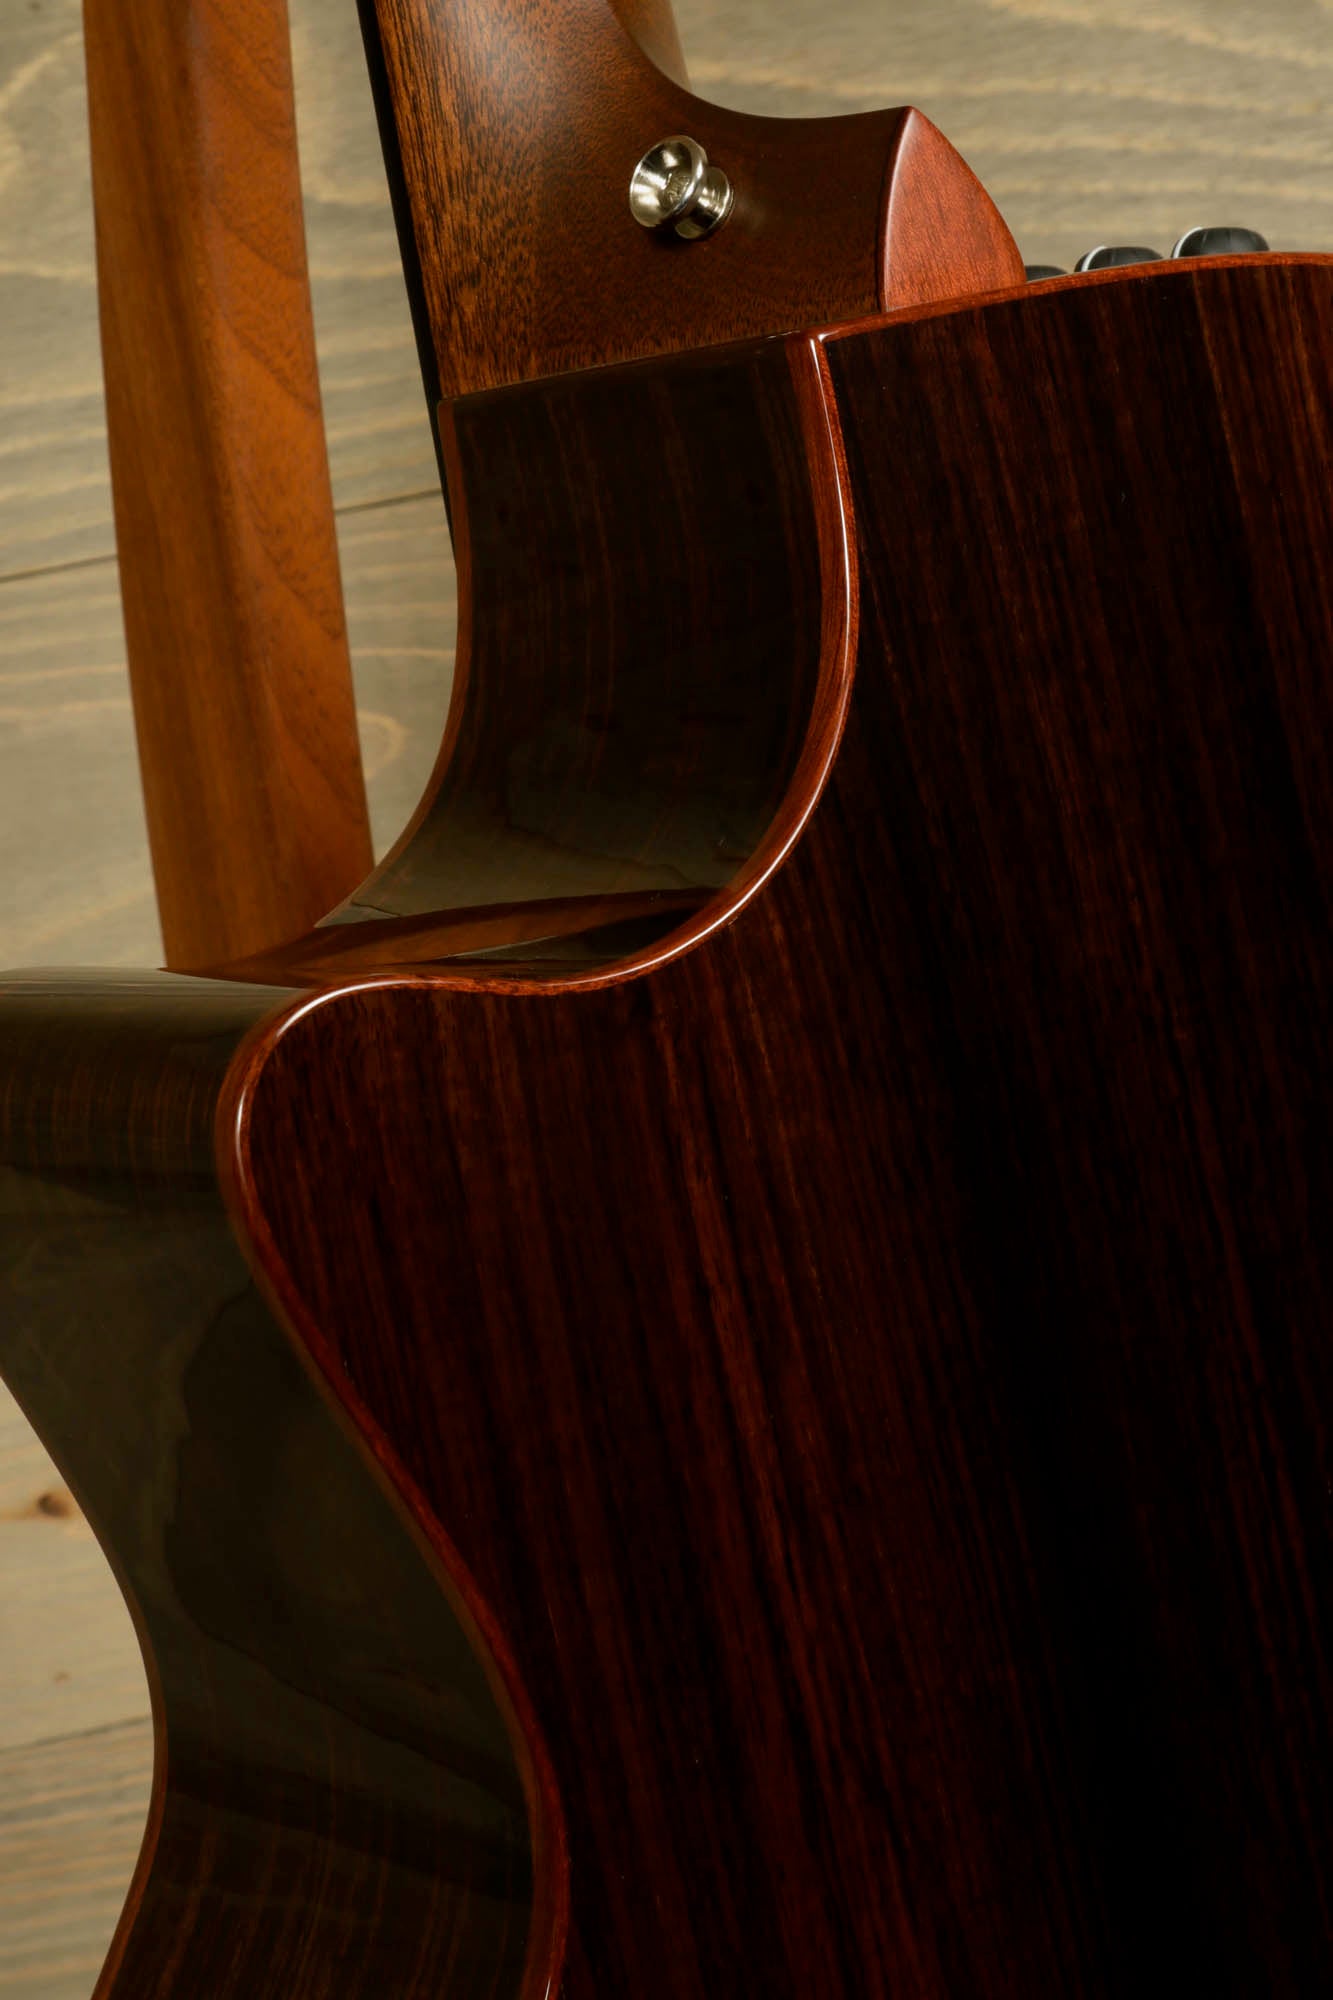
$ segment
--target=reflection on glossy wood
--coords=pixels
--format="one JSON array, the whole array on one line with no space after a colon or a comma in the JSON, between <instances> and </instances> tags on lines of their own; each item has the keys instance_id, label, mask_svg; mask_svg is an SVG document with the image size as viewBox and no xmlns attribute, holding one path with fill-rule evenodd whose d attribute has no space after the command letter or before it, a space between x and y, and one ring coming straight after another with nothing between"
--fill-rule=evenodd
<instances>
[{"instance_id":1,"label":"reflection on glossy wood","mask_svg":"<svg viewBox=\"0 0 1333 2000\"><path fill-rule=\"evenodd\" d=\"M846 648L848 630L825 631L828 597L846 606L847 560L836 490L826 494L827 430L801 424L792 368L818 396L811 354L773 341L636 369L613 370L463 402L442 415L451 480L461 616L453 708L435 783L403 840L339 915L343 920L520 903L540 898L660 896L700 898L728 883L749 858L794 783L824 653ZM589 509L589 470L595 463L598 501Z\"/></svg>"},{"instance_id":2,"label":"reflection on glossy wood","mask_svg":"<svg viewBox=\"0 0 1333 2000\"><path fill-rule=\"evenodd\" d=\"M271 995L146 975L10 982L0 1002L5 1050L0 1102L0 1363L104 1542L134 1612L153 1688L158 1740L153 1803L139 1873L98 1991L149 2000L189 1993L249 2000L258 1994L545 1993L544 1965L560 1920L559 1837L527 1744L475 1623L439 1558L336 1417L255 1291L211 1180L211 1127L215 1090L238 1038ZM546 1856L534 1906L533 1837Z\"/></svg>"},{"instance_id":3,"label":"reflection on glossy wood","mask_svg":"<svg viewBox=\"0 0 1333 2000\"><path fill-rule=\"evenodd\" d=\"M704 910L723 887L762 872L760 849L789 838L825 767L838 727L837 685L854 638L853 587L840 485L813 342L756 343L467 400L444 415L461 583L459 651L452 710L436 778L401 842L329 923L278 951L233 962L229 976L312 984L338 973L416 967L466 957L526 964L538 939L543 962L597 964L625 958Z\"/></svg>"}]
</instances>

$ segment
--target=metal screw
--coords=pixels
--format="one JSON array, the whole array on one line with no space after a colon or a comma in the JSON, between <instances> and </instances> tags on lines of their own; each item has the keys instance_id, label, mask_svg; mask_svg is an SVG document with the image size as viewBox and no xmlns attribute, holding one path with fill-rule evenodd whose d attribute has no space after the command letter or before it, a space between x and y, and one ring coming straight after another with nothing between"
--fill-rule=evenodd
<instances>
[{"instance_id":1,"label":"metal screw","mask_svg":"<svg viewBox=\"0 0 1333 2000\"><path fill-rule=\"evenodd\" d=\"M672 230L678 237L692 241L708 235L725 221L733 206L733 191L725 173L709 166L706 152L699 143L686 135L676 135L657 144L642 157L631 176L629 199L632 216L642 227L655 231Z\"/></svg>"}]
</instances>

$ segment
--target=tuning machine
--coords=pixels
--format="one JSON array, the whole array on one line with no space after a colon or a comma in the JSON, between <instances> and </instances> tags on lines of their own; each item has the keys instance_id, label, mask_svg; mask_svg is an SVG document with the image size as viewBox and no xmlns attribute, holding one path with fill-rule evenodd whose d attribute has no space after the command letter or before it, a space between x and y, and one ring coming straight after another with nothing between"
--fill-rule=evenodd
<instances>
[{"instance_id":1,"label":"tuning machine","mask_svg":"<svg viewBox=\"0 0 1333 2000\"><path fill-rule=\"evenodd\" d=\"M1081 256L1074 268L1079 273L1115 268L1129 267L1163 261L1161 253L1145 246L1111 245L1101 245Z\"/></svg>"},{"instance_id":2,"label":"tuning machine","mask_svg":"<svg viewBox=\"0 0 1333 2000\"><path fill-rule=\"evenodd\" d=\"M1101 245L1080 257L1074 268L1078 274L1197 257L1246 255L1267 253L1271 246L1259 232L1234 226L1199 226L1191 229L1179 238L1166 260L1158 250L1139 245ZM1062 268L1044 264L1025 266L1028 281L1037 282L1066 275Z\"/></svg>"},{"instance_id":3,"label":"tuning machine","mask_svg":"<svg viewBox=\"0 0 1333 2000\"><path fill-rule=\"evenodd\" d=\"M1266 239L1256 231L1232 226L1206 226L1190 229L1179 239L1171 253L1173 259L1192 257L1260 254L1268 252L1270 247Z\"/></svg>"}]
</instances>

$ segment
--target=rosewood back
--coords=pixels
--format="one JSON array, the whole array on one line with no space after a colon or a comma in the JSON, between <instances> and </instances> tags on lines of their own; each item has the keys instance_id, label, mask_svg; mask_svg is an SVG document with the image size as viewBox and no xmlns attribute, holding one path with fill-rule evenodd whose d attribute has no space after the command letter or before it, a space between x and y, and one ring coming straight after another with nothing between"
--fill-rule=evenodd
<instances>
[{"instance_id":1,"label":"rosewood back","mask_svg":"<svg viewBox=\"0 0 1333 2000\"><path fill-rule=\"evenodd\" d=\"M631 958L608 937L591 861L581 958L574 896L557 952L542 914L543 852L503 957L448 960L449 908L333 928L392 940L397 974L298 994L212 982L10 987L1 998L1 1352L142 1606L164 1733L154 1824L102 1997L170 1991L173 1965L209 1965L216 2000L306 1992L724 1995L1110 2000L1187 1991L1306 2000L1333 1976L1329 1523L1332 1261L1318 1218L1333 1201L1328 696L1333 261L1278 259L1093 278L980 303L563 387L568 546L597 544L603 461L673 386L749 413L751 446L778 486L764 576L791 614L790 700L806 703L775 813L732 882ZM635 623L639 584L555 560L523 590L536 686L608 619L627 635L602 713L600 787L634 769L654 647L687 700L715 638L708 591L685 588L686 625ZM75 1385L161 1351L158 1410L189 1409L205 1457L240 1430L261 1473L220 1510L169 1500L199 1454L171 1458L159 1513L179 1526L165 1565L138 1496L160 1481L160 1431L122 1397L112 1462ZM295 1587L323 1574L329 1528L372 1491L388 1497L345 1548L344 1594L298 1626L271 1616L274 1525ZM735 436L700 423L644 468L680 499L726 475ZM296 1687L325 1689L327 1762L300 1775L262 1755ZM232 1231L236 1309L224 1324L160 1277ZM713 769L672 754L660 856L689 864ZM480 1744L506 1829L485 1897L470 1895L465 1827ZM526 389L458 414L501 439L550 425L543 395ZM502 493L480 476L454 493L474 546L502 547ZM227 1351L266 1384L266 1424L243 1425L223 1386ZM298 1803L302 1929L272 1905ZM349 1894L399 1916L359 1932L363 1978L342 1954ZM32 1234L60 1230L60 1282L33 1283ZM787 565L783 521L815 535L817 567ZM365 1787L385 1799L384 1846L375 1860ZM393 1605L366 1630L372 1573ZM679 544L683 589L708 552ZM271 1941L301 1937L299 1978ZM588 749L565 732L571 783Z\"/></svg>"},{"instance_id":2,"label":"rosewood back","mask_svg":"<svg viewBox=\"0 0 1333 2000\"><path fill-rule=\"evenodd\" d=\"M846 440L862 572L862 639L846 734L803 841L730 926L642 978L555 989L484 990L460 976L331 996L255 1057L243 1100L240 1181L271 1277L307 1337L377 1413L494 1606L531 1687L568 1816L573 1904L565 1993L981 1996L1314 1993L1333 1975L1329 1466L1333 1266L1318 1218L1333 1200L1328 699L1333 265L1280 261L1089 283L829 338L823 349ZM774 416L818 463L819 439L796 399Z\"/></svg>"}]
</instances>

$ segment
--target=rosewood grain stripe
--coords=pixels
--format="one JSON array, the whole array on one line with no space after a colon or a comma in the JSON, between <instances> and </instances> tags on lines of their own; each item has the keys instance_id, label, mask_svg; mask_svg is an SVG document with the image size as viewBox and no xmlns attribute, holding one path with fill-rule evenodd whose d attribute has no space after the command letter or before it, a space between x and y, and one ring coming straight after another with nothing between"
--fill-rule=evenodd
<instances>
[{"instance_id":1,"label":"rosewood grain stripe","mask_svg":"<svg viewBox=\"0 0 1333 2000\"><path fill-rule=\"evenodd\" d=\"M1324 450L1333 416L1328 262L1270 260L1098 279L844 330L822 344L842 423L862 572L861 641L848 721L827 783L791 856L695 946L553 976L545 949L297 998L219 982L15 983L4 997L11 1261L6 1365L75 1466L60 1352L73 1342L108 1411L159 1368L160 1404L136 1389L118 1427L173 1476L165 1570L108 1487L101 1517L168 1636L154 1651L183 1742L158 1870L140 1881L119 1984L136 1995L226 1932L233 1989L253 2000L260 1963L290 1986L296 1931L268 1901L238 1924L226 1870L200 1875L198 1842L259 1785L276 1835L267 1855L228 1849L249 1884L303 1869L306 1945L321 1968L377 1881L416 1913L365 1980L415 1985L403 1948L449 1951L461 1850L423 1881L414 1756L455 1708L417 1707L429 1600L391 1501L363 1549L342 1501L378 1489L246 1280L209 1169L214 1126L225 1201L272 1304L376 1452L494 1648L521 1723L507 1804L566 1821L572 1898L565 1994L898 1996L1103 2000L1181 1989L1303 2000L1327 1981L1329 1836L1328 1249L1313 1221L1331 1200L1328 898ZM849 675L839 647L840 459L774 346L579 383L480 403L458 518L520 568L533 656L507 665L560 696L571 657L597 680L598 650L570 643L643 602L634 566L553 565L546 587L487 514L523 498L480 477L485 436L563 440L568 544L595 546L603 457L669 381L685 396L730 366L759 427L746 448L778 484L766 579L791 598L789 685L811 703L811 739L832 744ZM657 428L661 489L687 498L738 445L722 427ZM603 797L639 768L630 716L661 688L628 670L623 714L604 703ZM558 1847L539 1840L530 1992L558 1965ZM714 644L712 596L683 589L635 639ZM469 1927L478 1982L519 1962L503 1889ZM702 760L671 778L659 837L686 863ZM758 853L776 856L820 786L821 761L802 760ZM371 1862L367 1798L337 1783L349 1754L400 1802ZM318 1658L264 1610L288 1589L310 1599ZM827 558L807 574L788 563L784 519L817 523ZM417 886L435 924L451 893L427 836ZM484 743L485 685L459 703L456 742ZM141 1427L144 1408L179 1424L190 1448L165 1456ZM452 1729L443 1761L464 1794L478 1746ZM355 1698L318 1721L300 1702L332 1679ZM265 1472L236 1489L222 1470L242 1441ZM486 795L503 737L459 770ZM1265 372L1233 333L1240 311L1264 330ZM387 1701L400 1751L360 1732ZM238 1403L237 1355L273 1387ZM564 732L566 770L587 768L584 734ZM401 1607L367 1619L369 1576ZM1283 490L1267 477L1276 437L1287 438ZM366 1694L365 1635L387 1647ZM1137 371L1152 394L1109 393Z\"/></svg>"},{"instance_id":2,"label":"rosewood grain stripe","mask_svg":"<svg viewBox=\"0 0 1333 2000\"><path fill-rule=\"evenodd\" d=\"M332 1408L256 1293L211 1177L211 1129L217 1085L239 1038L274 1003L271 993L155 975L5 981L0 1099L0 1363L101 1536L135 1613L155 1694L157 1766L145 1853L99 1989L153 2000L189 1991L249 2000L264 1988L310 1997L449 1988L467 2000L522 1992L527 1957L544 1959L556 1906L534 1917L533 1825L548 1844L559 1837L538 1807L529 1749L473 1620L437 1552Z\"/></svg>"},{"instance_id":3,"label":"rosewood grain stripe","mask_svg":"<svg viewBox=\"0 0 1333 2000\"><path fill-rule=\"evenodd\" d=\"M489 994L456 972L331 996L278 1030L248 1089L252 1213L275 1238L271 1275L317 1351L377 1412L495 1607L534 1695L569 1817L574 1908L565 1992L866 1994L1163 1996L1201 1979L1212 1993L1303 2000L1329 1978L1330 1710L1328 1248L1316 1220L1333 1196L1329 1117L1325 675L1333 630L1319 580L1333 533L1323 469L1333 406L1329 264L1270 261L1093 282L841 333L827 348L848 446L866 603L853 708L829 784L794 855L729 927L626 984L614 969L550 986L540 952ZM1263 389L1234 330L1241 312L1264 333ZM1281 436L1287 477L1276 494L1266 468ZM1151 394L1110 393L1139 371Z\"/></svg>"}]
</instances>

